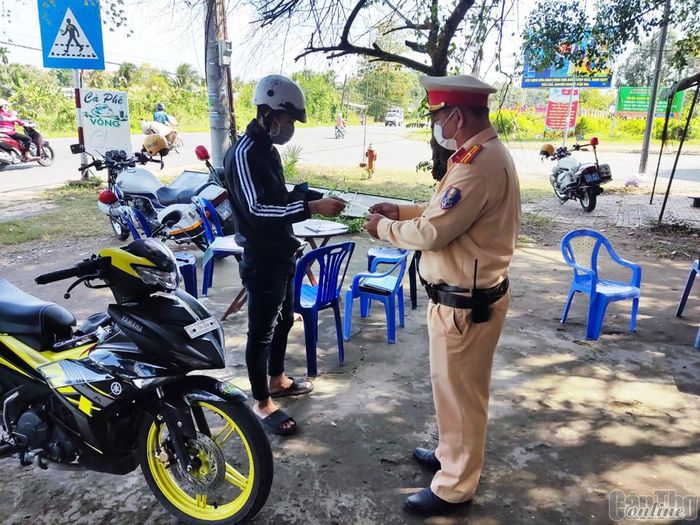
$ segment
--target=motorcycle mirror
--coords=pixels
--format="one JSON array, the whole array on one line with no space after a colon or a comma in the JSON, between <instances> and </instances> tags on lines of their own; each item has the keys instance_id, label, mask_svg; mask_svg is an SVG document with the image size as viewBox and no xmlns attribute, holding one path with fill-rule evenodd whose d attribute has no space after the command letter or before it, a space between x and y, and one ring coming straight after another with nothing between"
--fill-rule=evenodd
<instances>
[{"instance_id":1,"label":"motorcycle mirror","mask_svg":"<svg viewBox=\"0 0 700 525\"><path fill-rule=\"evenodd\" d=\"M80 144L74 144L70 145L71 154L77 154L84 153L85 151L84 145Z\"/></svg>"},{"instance_id":2,"label":"motorcycle mirror","mask_svg":"<svg viewBox=\"0 0 700 525\"><path fill-rule=\"evenodd\" d=\"M595 146L597 146L599 143L599 141L597 137L592 137L590 140L590 145Z\"/></svg>"},{"instance_id":3,"label":"motorcycle mirror","mask_svg":"<svg viewBox=\"0 0 700 525\"><path fill-rule=\"evenodd\" d=\"M195 153L199 161L206 161L210 159L210 155L206 147L202 145L200 145L195 148Z\"/></svg>"}]
</instances>

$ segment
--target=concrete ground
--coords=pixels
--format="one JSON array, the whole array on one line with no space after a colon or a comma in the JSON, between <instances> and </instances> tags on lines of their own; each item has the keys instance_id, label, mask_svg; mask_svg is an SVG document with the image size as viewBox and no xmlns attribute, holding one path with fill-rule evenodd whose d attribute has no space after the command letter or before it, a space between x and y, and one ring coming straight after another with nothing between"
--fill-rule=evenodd
<instances>
[{"instance_id":1,"label":"concrete ground","mask_svg":"<svg viewBox=\"0 0 700 525\"><path fill-rule=\"evenodd\" d=\"M611 305L600 340L584 340L587 301L578 296L566 325L558 323L571 276L556 246L563 230L555 229L539 243L518 248L511 271L513 301L495 360L485 469L473 506L451 517L419 519L401 511L402 499L430 483L430 476L409 457L414 446L434 446L437 438L427 365L426 298L420 292L418 310L407 310L406 327L398 330L397 344L386 344L384 315L377 307L365 321L355 312L352 337L346 345L346 365L339 367L332 315L321 315L319 372L312 395L282 403L302 426L294 438L271 438L275 459L275 481L268 501L255 523L264 524L587 524L609 523L609 493L614 490L648 494L655 490L674 490L685 495L700 495L700 352L692 347L700 317L697 293L689 302L683 320L673 316L690 262L650 259L628 239L611 237L622 255L643 265L643 290L637 334L628 333L629 303ZM174 523L148 491L139 471L120 477L91 473L61 473L20 467L15 459L0 460L0 522L7 524L39 524ZM63 284L38 287L32 283L36 274L68 265L111 241L108 237L78 244L43 246L0 254L0 274L25 290L66 305L82 318L108 304L107 293L79 288L69 301L62 300ZM248 388L244 358L245 312L225 321L229 366L215 374ZM239 286L235 260L217 261L213 292L204 302L215 314L221 314ZM296 323L290 336L287 372L297 377L306 375L302 325ZM350 274L364 269L366 249L375 242L359 235Z\"/></svg>"}]
</instances>

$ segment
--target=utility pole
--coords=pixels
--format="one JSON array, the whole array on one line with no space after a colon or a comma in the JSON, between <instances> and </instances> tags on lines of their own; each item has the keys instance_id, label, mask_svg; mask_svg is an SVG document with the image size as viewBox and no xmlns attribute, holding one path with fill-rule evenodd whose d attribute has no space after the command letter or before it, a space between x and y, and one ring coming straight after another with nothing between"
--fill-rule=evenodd
<instances>
[{"instance_id":1,"label":"utility pole","mask_svg":"<svg viewBox=\"0 0 700 525\"><path fill-rule=\"evenodd\" d=\"M639 174L644 175L646 171L655 114L657 96L665 46L667 37L667 32L670 12L671 0L666 0L664 7L664 17L659 33L656 63L651 89L650 99L644 135L639 168Z\"/></svg>"},{"instance_id":2,"label":"utility pole","mask_svg":"<svg viewBox=\"0 0 700 525\"><path fill-rule=\"evenodd\" d=\"M211 150L212 164L217 167L222 166L224 156L231 142L229 133L231 122L227 67L230 62L230 44L225 39L225 24L226 26L224 0L206 0L205 29L206 40L205 57L206 77L211 136Z\"/></svg>"}]
</instances>

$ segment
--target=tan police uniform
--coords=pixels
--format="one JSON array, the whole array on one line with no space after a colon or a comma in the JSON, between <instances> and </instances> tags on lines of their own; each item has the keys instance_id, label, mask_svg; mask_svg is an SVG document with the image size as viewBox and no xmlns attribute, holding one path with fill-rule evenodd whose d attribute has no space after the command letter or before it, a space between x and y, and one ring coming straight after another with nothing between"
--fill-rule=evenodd
<instances>
[{"instance_id":1,"label":"tan police uniform","mask_svg":"<svg viewBox=\"0 0 700 525\"><path fill-rule=\"evenodd\" d=\"M477 260L476 289L488 289L503 283L506 279L520 226L521 217L519 183L513 159L490 126L468 140L450 158L446 174L437 186L429 202L425 204L399 206L399 220L382 219L378 224L378 236L398 247L422 251L419 268L421 277L428 283L471 291L456 293L464 297L471 297L475 282L474 265ZM489 306L490 318L485 322L472 322L472 309L447 306L430 301L427 315L430 346L430 368L439 435L436 456L442 467L436 474L430 486L434 494L451 503L467 501L473 497L483 465L492 360L509 304L509 293ZM493 88L469 76L453 77L426 77L420 80L427 90L432 111L450 105L483 105Z\"/></svg>"}]
</instances>

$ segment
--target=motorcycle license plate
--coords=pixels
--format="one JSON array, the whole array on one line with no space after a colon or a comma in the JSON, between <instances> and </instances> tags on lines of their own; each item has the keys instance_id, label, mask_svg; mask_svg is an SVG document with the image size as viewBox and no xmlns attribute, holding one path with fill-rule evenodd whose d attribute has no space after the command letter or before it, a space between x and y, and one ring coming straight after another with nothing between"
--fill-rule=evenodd
<instances>
[{"instance_id":1,"label":"motorcycle license plate","mask_svg":"<svg viewBox=\"0 0 700 525\"><path fill-rule=\"evenodd\" d=\"M191 339L194 339L212 331L216 330L219 326L216 320L212 317L204 319L183 327Z\"/></svg>"},{"instance_id":2,"label":"motorcycle license plate","mask_svg":"<svg viewBox=\"0 0 700 525\"><path fill-rule=\"evenodd\" d=\"M216 210L221 219L225 220L232 216L232 208L230 202L226 200L217 206L216 205Z\"/></svg>"},{"instance_id":3,"label":"motorcycle license plate","mask_svg":"<svg viewBox=\"0 0 700 525\"><path fill-rule=\"evenodd\" d=\"M596 183L600 182L600 178L598 174L596 173L590 173L584 175L585 181L590 184L592 183Z\"/></svg>"}]
</instances>

